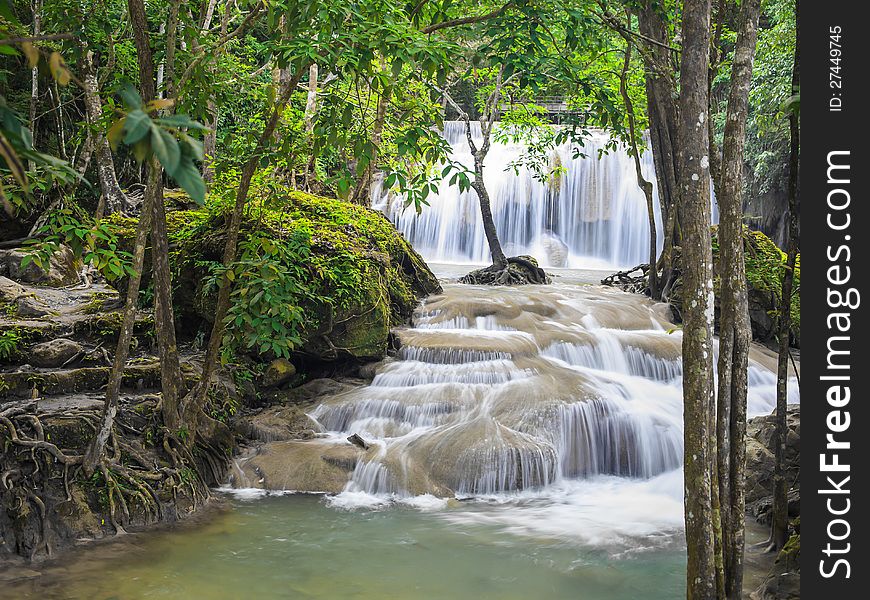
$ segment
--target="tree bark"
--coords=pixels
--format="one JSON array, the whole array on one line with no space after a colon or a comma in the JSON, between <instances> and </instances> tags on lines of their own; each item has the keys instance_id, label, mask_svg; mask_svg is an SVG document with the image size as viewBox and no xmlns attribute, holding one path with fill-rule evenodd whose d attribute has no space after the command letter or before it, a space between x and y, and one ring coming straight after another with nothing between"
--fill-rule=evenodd
<instances>
[{"instance_id":1,"label":"tree bark","mask_svg":"<svg viewBox=\"0 0 870 600\"><path fill-rule=\"evenodd\" d=\"M789 210L788 215L788 237L786 267L782 282L780 315L778 336L779 336L776 403L776 425L774 438L775 454L773 516L771 541L773 550L780 550L788 540L788 485L785 462L787 434L788 369L791 323L791 303L798 246L799 226L798 194L800 141L799 119L798 114L793 111L789 114L790 142L788 191ZM792 94L799 94L799 40L796 36L792 83ZM800 10L798 0L795 10Z\"/></svg>"},{"instance_id":2,"label":"tree bark","mask_svg":"<svg viewBox=\"0 0 870 600\"><path fill-rule=\"evenodd\" d=\"M175 78L175 59L177 40L180 0L172 0L169 7L169 11L166 23L166 36L165 55L163 64L164 88L165 92L164 96L168 98L174 98L176 91L174 88Z\"/></svg>"},{"instance_id":3,"label":"tree bark","mask_svg":"<svg viewBox=\"0 0 870 600\"><path fill-rule=\"evenodd\" d=\"M153 195L148 193L148 189L154 189L154 185L148 185L143 203L142 213L137 226L133 254L132 274L129 279L123 314L123 319L114 356L98 431L86 450L83 466L85 476L90 477L105 457L106 446L111 435L118 409L121 385L132 339L137 311L138 294L143 270L147 239L151 224ZM150 174L156 173L152 170Z\"/></svg>"},{"instance_id":4,"label":"tree bark","mask_svg":"<svg viewBox=\"0 0 870 600\"><path fill-rule=\"evenodd\" d=\"M152 158L149 165L149 185L153 183L155 187L153 191L146 189L146 194L152 197L153 216L152 241L152 265L154 293L155 326L160 354L161 382L161 405L164 424L174 435L182 425L178 409L179 398L186 392L177 346L172 299L172 289L169 260L169 252L162 182L162 169L156 159Z\"/></svg>"},{"instance_id":5,"label":"tree bark","mask_svg":"<svg viewBox=\"0 0 870 600\"><path fill-rule=\"evenodd\" d=\"M640 152L637 142L636 120L634 114L634 108L628 90L628 73L631 61L631 51L632 47L630 42L626 42L623 67L620 77L620 91L628 118L631 153L633 157L638 185L645 195L647 207L650 236L648 283L651 297L655 299L659 298L657 280L657 243L653 191L652 183L646 180L643 176L640 159Z\"/></svg>"},{"instance_id":6,"label":"tree bark","mask_svg":"<svg viewBox=\"0 0 870 600\"><path fill-rule=\"evenodd\" d=\"M648 39L655 40L659 44L650 44L643 56L646 70L645 83L650 136L662 217L664 225L661 261L662 271L660 284L654 299L663 299L671 287L673 275L673 251L678 230L676 222L679 209L680 191L677 181L676 153L677 143L677 109L675 100L676 92L675 83L670 75L671 51L666 48L670 45L667 25L651 1L647 1L637 12L639 31Z\"/></svg>"},{"instance_id":7,"label":"tree bark","mask_svg":"<svg viewBox=\"0 0 870 600\"><path fill-rule=\"evenodd\" d=\"M112 154L107 137L103 133L98 131L99 123L102 118L102 105L99 94L98 82L93 54L89 49L85 48L80 62L82 77L84 97L88 122L91 129L97 131L92 133L97 165L97 170L100 187L108 212L113 213L122 211L128 207L128 201L126 196L120 188L116 173Z\"/></svg>"},{"instance_id":8,"label":"tree bark","mask_svg":"<svg viewBox=\"0 0 870 600\"><path fill-rule=\"evenodd\" d=\"M39 71L38 66L34 66L31 70L31 93L29 105L29 122L32 143L36 148L37 138L37 118L39 99ZM33 34L34 38L38 38L41 34L42 4L42 0L31 0L31 5L33 24ZM31 161L30 170L36 167Z\"/></svg>"},{"instance_id":9,"label":"tree bark","mask_svg":"<svg viewBox=\"0 0 870 600\"><path fill-rule=\"evenodd\" d=\"M252 179L259 165L261 157L271 143L277 127L287 103L305 71L309 65L305 65L283 86L278 98L259 138L256 148L243 167L232 213L228 225L223 257L223 265L226 270L221 279L212 330L210 336L200 382L182 401L180 408L181 418L188 426L191 436L195 431L199 412L204 402L214 374L218 367L225 326L224 322L229 309L232 284L226 273L235 262L240 226Z\"/></svg>"},{"instance_id":10,"label":"tree bark","mask_svg":"<svg viewBox=\"0 0 870 600\"><path fill-rule=\"evenodd\" d=\"M308 146L311 152L305 172L304 177L304 189L309 192L312 191L312 185L315 175L314 171L316 165L314 149L314 133L317 111L317 97L319 69L317 63L312 63L309 69L309 75L308 90L304 115L304 120Z\"/></svg>"},{"instance_id":11,"label":"tree bark","mask_svg":"<svg viewBox=\"0 0 870 600\"><path fill-rule=\"evenodd\" d=\"M743 239L743 167L749 92L751 84L761 0L744 0L741 4L738 34L732 64L731 82L724 133L718 196L720 215L719 233L720 299L720 346L718 366L718 400L717 421L719 494L722 505L722 542L725 572L725 595L732 600L742 598L745 510L745 451L748 356L751 339Z\"/></svg>"},{"instance_id":12,"label":"tree bark","mask_svg":"<svg viewBox=\"0 0 870 600\"><path fill-rule=\"evenodd\" d=\"M208 98L207 105L207 112L209 116L207 124L209 129L204 136L203 143L204 159L202 165L202 175L205 182L210 183L214 180L214 158L216 153L218 120L220 113L218 108L212 97ZM220 38L226 37L229 25L231 0L226 1L220 23ZM201 30L203 34L208 30L215 7L216 0L211 0Z\"/></svg>"},{"instance_id":13,"label":"tree bark","mask_svg":"<svg viewBox=\"0 0 870 600\"><path fill-rule=\"evenodd\" d=\"M713 369L713 309L712 254L710 228L710 174L705 159L709 148L707 123L709 98L706 82L709 63L711 0L686 0L683 9L682 34L683 43L680 72L678 177L681 191L681 220L683 236L683 287L685 303L683 335L684 463L685 515L687 549L687 597L691 600L709 600L717 597L712 500L712 476L714 467L710 451L714 408Z\"/></svg>"}]
</instances>

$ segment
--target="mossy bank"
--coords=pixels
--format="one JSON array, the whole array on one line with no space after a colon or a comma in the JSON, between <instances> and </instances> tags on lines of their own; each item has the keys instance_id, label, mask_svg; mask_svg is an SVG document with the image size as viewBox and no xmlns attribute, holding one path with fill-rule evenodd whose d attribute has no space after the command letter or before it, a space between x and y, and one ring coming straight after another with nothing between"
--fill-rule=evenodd
<instances>
[{"instance_id":1,"label":"mossy bank","mask_svg":"<svg viewBox=\"0 0 870 600\"><path fill-rule=\"evenodd\" d=\"M381 213L356 204L285 189L261 187L253 192L241 225L238 260L230 274L234 285L225 349L258 358L296 357L323 361L379 359L387 352L391 327L406 323L422 297L440 291L440 285L420 256ZM228 199L214 198L201 209L170 211L167 215L174 278L174 302L177 315L186 328L210 329L220 278L230 204ZM136 225L135 219L113 216L109 221L122 247L131 247ZM151 283L145 282L146 297Z\"/></svg>"}]
</instances>

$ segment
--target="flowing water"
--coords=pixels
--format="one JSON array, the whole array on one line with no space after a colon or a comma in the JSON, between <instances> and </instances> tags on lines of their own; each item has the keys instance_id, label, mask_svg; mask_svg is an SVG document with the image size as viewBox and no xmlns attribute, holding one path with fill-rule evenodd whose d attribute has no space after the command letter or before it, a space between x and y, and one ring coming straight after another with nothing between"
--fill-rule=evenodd
<instances>
[{"instance_id":1,"label":"flowing water","mask_svg":"<svg viewBox=\"0 0 870 600\"><path fill-rule=\"evenodd\" d=\"M633 163L621 148L598 160L607 137L596 132L582 149L588 158L576 157L568 144L555 149L552 160L567 169L558 180L542 184L525 171L505 173L505 167L525 150L520 146L495 144L487 159L486 178L499 231L508 254L531 254L556 267L553 285L495 288L444 283L444 293L424 300L409 326L394 331L400 346L396 356L377 364L372 382L322 397L309 414L318 435L312 440L267 443L237 461L229 486L221 491L225 509L200 523L97 545L34 571L20 570L16 581L1 572L0 598L213 599L258 598L376 599L383 598L662 600L684 597L682 465L681 333L670 321L670 309L641 297L594 285L607 272L575 270L579 266L632 266L645 260L649 239L645 199L636 186ZM377 203L427 259L450 262L438 268L449 281L469 270L456 264L486 261L488 255L475 194L443 186L420 217L403 209L401 199L376 192ZM775 400L774 358L754 347L749 372L749 415L770 413ZM448 123L444 133L459 160L471 164L461 125ZM347 441L349 435L360 435L368 447L361 450ZM649 154L644 155L644 171L652 178Z\"/></svg>"},{"instance_id":2,"label":"flowing water","mask_svg":"<svg viewBox=\"0 0 870 600\"><path fill-rule=\"evenodd\" d=\"M46 568L42 576L1 586L0 597L33 598L401 598L583 598L588 600L671 599L684 595L684 555L681 463L682 459L681 334L671 325L667 308L638 296L587 283L603 274L556 270L555 284L495 289L445 283L444 292L421 303L412 326L395 330L401 346L398 356L379 363L372 384L325 397L310 413L323 432L311 441L267 444L261 452L278 457L282 478L251 469L258 456L241 460L227 497L227 509L200 526L183 526L180 530L129 537L119 543L102 545ZM773 356L757 347L751 354L749 413L769 413L774 405ZM340 472L341 486L329 491L317 475L327 466ZM358 450L345 439L356 432L370 444L369 451ZM339 449L345 462L326 462ZM289 492L335 491L324 496Z\"/></svg>"},{"instance_id":3,"label":"flowing water","mask_svg":"<svg viewBox=\"0 0 870 600\"><path fill-rule=\"evenodd\" d=\"M627 268L649 260L649 223L645 196L637 185L634 162L622 146L611 148L609 134L593 130L582 146L565 142L551 152L550 164L563 166L562 174L542 183L528 169L521 166L516 173L510 166L525 153L525 145L494 142L485 160L484 177L491 200L495 224L507 255L532 254L545 266ZM484 263L490 259L476 194L473 190L462 192L448 181L442 183L438 193L427 197L429 204L419 216L412 208L405 209L401 198L374 187L375 206L386 213L418 251L430 262ZM451 145L453 158L471 169L473 165L463 122L445 122L444 136ZM642 154L642 171L648 180L655 181L651 151ZM656 192L654 202L658 247L662 244L662 225L659 201ZM480 147L480 124L472 121L473 131ZM717 205L712 201L713 223L718 222Z\"/></svg>"}]
</instances>

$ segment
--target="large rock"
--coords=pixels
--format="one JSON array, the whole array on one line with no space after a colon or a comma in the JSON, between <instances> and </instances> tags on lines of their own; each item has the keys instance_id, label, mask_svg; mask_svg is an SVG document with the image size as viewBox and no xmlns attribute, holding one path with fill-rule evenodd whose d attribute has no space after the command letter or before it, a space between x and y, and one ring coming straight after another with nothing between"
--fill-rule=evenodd
<instances>
[{"instance_id":1,"label":"large rock","mask_svg":"<svg viewBox=\"0 0 870 600\"><path fill-rule=\"evenodd\" d=\"M331 440L309 440L307 441L281 441L269 443L258 448L252 457L242 460L240 468L235 472L232 483L236 487L252 487L261 489L306 492L340 493L347 484L356 465L365 455L365 451L347 443L336 443Z\"/></svg>"},{"instance_id":2,"label":"large rock","mask_svg":"<svg viewBox=\"0 0 870 600\"><path fill-rule=\"evenodd\" d=\"M566 267L568 263L569 248L565 242L553 232L547 231L539 237L538 242L547 257L547 265L555 267Z\"/></svg>"},{"instance_id":3,"label":"large rock","mask_svg":"<svg viewBox=\"0 0 870 600\"><path fill-rule=\"evenodd\" d=\"M34 345L29 352L28 362L33 365L38 367L53 368L62 366L79 354L84 351L82 345L73 340L62 338L52 340Z\"/></svg>"},{"instance_id":4,"label":"large rock","mask_svg":"<svg viewBox=\"0 0 870 600\"><path fill-rule=\"evenodd\" d=\"M422 297L440 291L440 284L422 259L382 213L340 200L319 197L295 191L269 189L252 190L251 201L256 207L242 224L241 247L250 239L283 244L288 254L305 257L286 264L290 287L299 289L297 308L303 316L295 325L287 322L288 329L275 334L298 338L297 347L308 356L324 361L355 359L363 361L382 358L386 354L391 327L407 322ZM215 312L216 291L210 266L221 261L226 239L226 227L223 212L206 209L167 212L170 241L178 250L173 267L179 273L175 309L180 316L210 322ZM132 248L136 220L112 216L110 220L125 250ZM263 358L274 358L265 347ZM252 355L260 352L260 346L251 349Z\"/></svg>"},{"instance_id":5,"label":"large rock","mask_svg":"<svg viewBox=\"0 0 870 600\"><path fill-rule=\"evenodd\" d=\"M290 381L296 374L296 368L290 361L282 357L272 361L266 369L262 378L262 385L266 387L278 387Z\"/></svg>"},{"instance_id":6,"label":"large rock","mask_svg":"<svg viewBox=\"0 0 870 600\"><path fill-rule=\"evenodd\" d=\"M284 441L313 438L319 429L318 425L297 406L278 406L269 408L255 414L239 417L236 421L234 427L238 433L247 438L265 442Z\"/></svg>"},{"instance_id":7,"label":"large rock","mask_svg":"<svg viewBox=\"0 0 870 600\"><path fill-rule=\"evenodd\" d=\"M744 233L744 248L746 267L750 321L753 337L757 341L771 343L775 341L778 321L777 314L781 301L781 284L785 266L785 254L763 233L745 228ZM718 225L711 227L713 249L716 322L718 327L719 297L719 288L721 280L719 273L719 258ZM792 298L791 315L792 319L791 336L792 345L800 348L800 296L796 292ZM678 317L682 312L682 276L678 276L668 299L674 307ZM677 251L674 258L674 269L678 274L682 271L682 261L681 252ZM795 273L794 290L800 290L800 263L798 255L798 266Z\"/></svg>"},{"instance_id":8,"label":"large rock","mask_svg":"<svg viewBox=\"0 0 870 600\"><path fill-rule=\"evenodd\" d=\"M6 275L15 280L27 283L47 285L57 287L77 284L80 280L78 275L80 264L68 246L62 244L57 251L50 257L49 263L45 269L30 261L22 267L22 262L29 253L18 249L6 250L0 250L0 274Z\"/></svg>"},{"instance_id":9,"label":"large rock","mask_svg":"<svg viewBox=\"0 0 870 600\"><path fill-rule=\"evenodd\" d=\"M13 306L17 315L25 317L41 317L51 314L51 309L41 300L36 295L14 281L4 276L0 275L0 304L9 305Z\"/></svg>"},{"instance_id":10,"label":"large rock","mask_svg":"<svg viewBox=\"0 0 870 600\"><path fill-rule=\"evenodd\" d=\"M775 465L774 445L775 429L775 415L767 415L749 419L747 430L746 499L748 511L755 516L758 521L766 523L770 521L772 505L773 478ZM800 405L790 405L787 416L788 431L786 441L786 477L789 484L789 508L790 516L795 517L799 515L800 505Z\"/></svg>"}]
</instances>

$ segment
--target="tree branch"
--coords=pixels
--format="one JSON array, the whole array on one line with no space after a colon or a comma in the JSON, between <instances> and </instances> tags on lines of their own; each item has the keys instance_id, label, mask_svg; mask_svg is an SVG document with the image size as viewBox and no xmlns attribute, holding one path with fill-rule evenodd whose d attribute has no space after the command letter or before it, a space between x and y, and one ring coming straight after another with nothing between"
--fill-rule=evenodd
<instances>
[{"instance_id":1,"label":"tree branch","mask_svg":"<svg viewBox=\"0 0 870 600\"><path fill-rule=\"evenodd\" d=\"M488 13L481 15L454 19L433 24L421 30L425 34L429 34L442 29L482 22L500 16L513 4L513 0L510 0L499 8Z\"/></svg>"}]
</instances>

